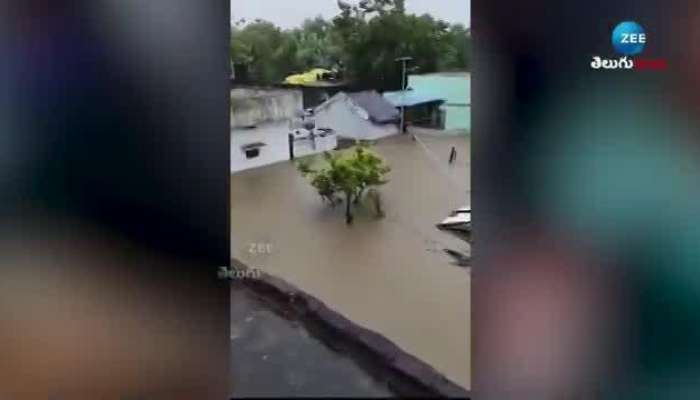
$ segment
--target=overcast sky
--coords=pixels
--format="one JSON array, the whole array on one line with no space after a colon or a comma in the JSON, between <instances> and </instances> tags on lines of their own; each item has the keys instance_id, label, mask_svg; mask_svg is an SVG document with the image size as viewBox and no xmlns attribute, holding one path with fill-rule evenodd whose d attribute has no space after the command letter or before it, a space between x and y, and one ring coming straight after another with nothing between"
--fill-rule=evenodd
<instances>
[{"instance_id":1,"label":"overcast sky","mask_svg":"<svg viewBox=\"0 0 700 400\"><path fill-rule=\"evenodd\" d=\"M283 28L291 28L299 26L307 18L311 18L320 15L328 19L338 14L337 0L231 0L231 8L232 20L243 18L249 21L258 18L270 21ZM461 23L470 27L470 0L405 0L407 12L418 14L428 13L439 19L454 23ZM358 0L344 0L354 4Z\"/></svg>"}]
</instances>

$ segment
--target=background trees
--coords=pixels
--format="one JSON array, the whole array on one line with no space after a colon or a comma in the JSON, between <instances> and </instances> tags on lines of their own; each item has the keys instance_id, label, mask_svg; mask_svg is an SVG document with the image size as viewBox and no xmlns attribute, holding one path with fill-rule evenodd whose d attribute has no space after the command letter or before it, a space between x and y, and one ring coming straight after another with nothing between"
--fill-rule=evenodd
<instances>
[{"instance_id":1,"label":"background trees","mask_svg":"<svg viewBox=\"0 0 700 400\"><path fill-rule=\"evenodd\" d=\"M394 59L408 54L415 59L411 66L415 72L424 73L443 71L465 70L469 69L470 35L469 30L460 24L450 24L427 15L406 14L403 0L364 0L354 5L339 0L339 14L329 21L319 17L305 21L300 28L283 31L271 23L259 20L251 22L239 21L232 27L231 46L231 60L235 63L246 65L251 79L258 83L278 83L290 74L303 72L313 67L336 68L360 87L382 90L394 90L400 88L400 66Z\"/></svg>"},{"instance_id":2,"label":"background trees","mask_svg":"<svg viewBox=\"0 0 700 400\"><path fill-rule=\"evenodd\" d=\"M271 22L257 20L247 24L241 29L239 25L232 27L231 42L231 63L246 65L250 79L257 82L266 83L280 82L286 76L289 68L293 68L296 61L296 44L287 32L282 31Z\"/></svg>"}]
</instances>

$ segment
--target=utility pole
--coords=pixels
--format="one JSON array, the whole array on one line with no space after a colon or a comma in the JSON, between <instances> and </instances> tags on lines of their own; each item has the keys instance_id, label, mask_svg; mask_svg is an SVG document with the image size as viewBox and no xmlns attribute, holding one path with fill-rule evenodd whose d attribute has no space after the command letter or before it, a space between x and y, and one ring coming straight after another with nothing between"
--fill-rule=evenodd
<instances>
[{"instance_id":1,"label":"utility pole","mask_svg":"<svg viewBox=\"0 0 700 400\"><path fill-rule=\"evenodd\" d=\"M401 92L402 90L401 99L402 103L400 113L400 129L401 133L405 133L405 112L404 99L406 87L406 63L414 58L406 56L404 57L396 58L395 61L400 61L402 64L402 71Z\"/></svg>"}]
</instances>

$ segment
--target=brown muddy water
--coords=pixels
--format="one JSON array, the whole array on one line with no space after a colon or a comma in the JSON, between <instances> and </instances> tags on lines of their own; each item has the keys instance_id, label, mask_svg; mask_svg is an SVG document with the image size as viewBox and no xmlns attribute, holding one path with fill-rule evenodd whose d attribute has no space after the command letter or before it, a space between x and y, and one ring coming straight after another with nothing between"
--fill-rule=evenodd
<instances>
[{"instance_id":1,"label":"brown muddy water","mask_svg":"<svg viewBox=\"0 0 700 400\"><path fill-rule=\"evenodd\" d=\"M296 170L290 161L233 174L231 178L231 196L232 256L248 265L284 279L315 296L356 323L380 333L408 352L423 360L455 382L470 389L470 269L457 266L444 249L470 252L466 242L436 229L435 225L453 209L470 203L469 137L420 133L416 142L407 134L381 140L374 148L391 164L390 182L380 188L386 217L377 220L370 210L356 209L354 225L347 226L344 221L342 204L334 209L324 204L311 186ZM457 161L449 166L447 161L452 145L457 148Z\"/></svg>"}]
</instances>

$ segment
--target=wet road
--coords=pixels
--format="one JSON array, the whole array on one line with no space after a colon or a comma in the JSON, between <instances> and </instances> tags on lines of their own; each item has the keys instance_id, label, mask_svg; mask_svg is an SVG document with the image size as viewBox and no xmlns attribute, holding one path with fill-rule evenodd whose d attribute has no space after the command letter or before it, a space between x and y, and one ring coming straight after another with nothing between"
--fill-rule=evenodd
<instances>
[{"instance_id":1,"label":"wet road","mask_svg":"<svg viewBox=\"0 0 700 400\"><path fill-rule=\"evenodd\" d=\"M395 397L386 384L376 380L361 368L352 360L336 352L311 335L297 320L289 320L279 314L254 293L240 284L233 283L231 293L231 327L233 390L233 398L246 397Z\"/></svg>"},{"instance_id":2,"label":"wet road","mask_svg":"<svg viewBox=\"0 0 700 400\"><path fill-rule=\"evenodd\" d=\"M450 210L469 203L469 140L467 136L421 135L415 142L406 134L382 140L375 148L393 167L389 183L381 188L386 217L377 221L370 212L357 211L354 225L345 226L342 206L332 209L321 203L320 198L289 161L234 174L231 179L232 256L253 267L280 277L310 293L356 323L382 334L408 352L428 363L454 381L468 389L470 385L470 269L455 266L451 257L443 251L447 248L469 253L469 247L465 242L435 228L435 224L444 218ZM459 156L454 164L448 165L446 160L453 145Z\"/></svg>"}]
</instances>

